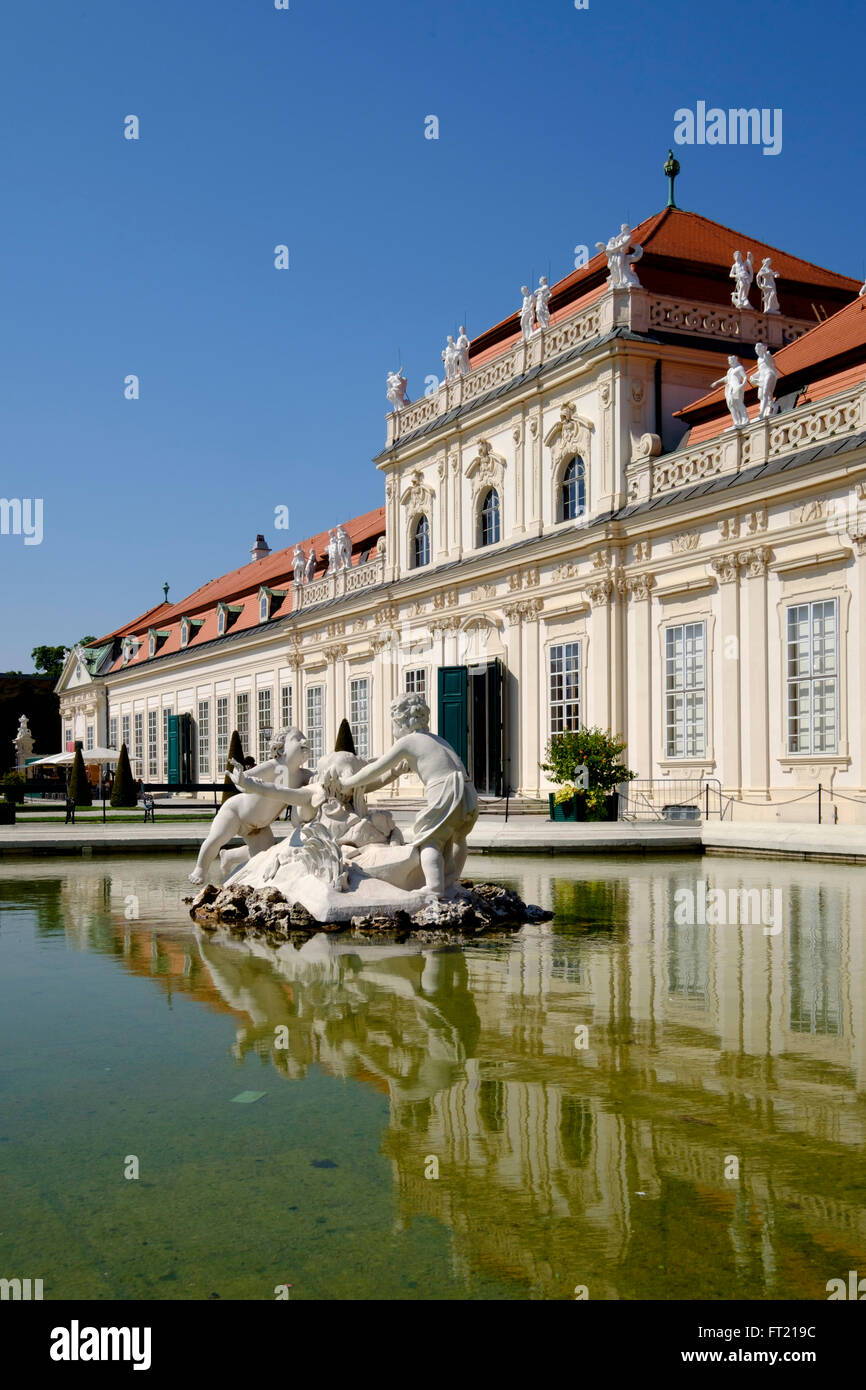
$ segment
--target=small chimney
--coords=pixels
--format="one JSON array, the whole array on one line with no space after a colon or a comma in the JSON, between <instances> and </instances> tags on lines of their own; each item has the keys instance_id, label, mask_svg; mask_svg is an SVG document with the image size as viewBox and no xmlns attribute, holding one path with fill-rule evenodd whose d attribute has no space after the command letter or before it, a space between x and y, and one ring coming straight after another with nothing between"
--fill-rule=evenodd
<instances>
[{"instance_id":1,"label":"small chimney","mask_svg":"<svg viewBox=\"0 0 866 1390\"><path fill-rule=\"evenodd\" d=\"M255 561L266 558L271 553L271 549L266 542L263 534L257 534L254 546L251 551L251 560Z\"/></svg>"}]
</instances>

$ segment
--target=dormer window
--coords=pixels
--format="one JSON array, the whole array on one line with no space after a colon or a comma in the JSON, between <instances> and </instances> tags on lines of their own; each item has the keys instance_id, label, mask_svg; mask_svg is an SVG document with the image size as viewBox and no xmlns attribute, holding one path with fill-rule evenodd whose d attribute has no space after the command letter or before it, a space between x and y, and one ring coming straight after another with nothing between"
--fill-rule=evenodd
<instances>
[{"instance_id":1,"label":"dormer window","mask_svg":"<svg viewBox=\"0 0 866 1390\"><path fill-rule=\"evenodd\" d=\"M157 642L156 633L154 630L150 630L148 636L148 652L149 658L154 658L156 651L156 646Z\"/></svg>"},{"instance_id":2,"label":"dormer window","mask_svg":"<svg viewBox=\"0 0 866 1390\"><path fill-rule=\"evenodd\" d=\"M217 635L220 637L224 636L231 627L243 610L242 605L233 605L220 602L217 606Z\"/></svg>"},{"instance_id":3,"label":"dormer window","mask_svg":"<svg viewBox=\"0 0 866 1390\"><path fill-rule=\"evenodd\" d=\"M265 623L278 612L288 594L287 590L280 591L272 589L264 585L259 588L258 600L259 604L259 623Z\"/></svg>"},{"instance_id":4,"label":"dormer window","mask_svg":"<svg viewBox=\"0 0 866 1390\"><path fill-rule=\"evenodd\" d=\"M124 666L137 654L140 644L136 638L130 636L123 639L122 648L122 663Z\"/></svg>"},{"instance_id":5,"label":"dormer window","mask_svg":"<svg viewBox=\"0 0 866 1390\"><path fill-rule=\"evenodd\" d=\"M190 632L190 623L188 618L184 617L181 621L180 628L180 642L181 648L186 648L188 644Z\"/></svg>"}]
</instances>

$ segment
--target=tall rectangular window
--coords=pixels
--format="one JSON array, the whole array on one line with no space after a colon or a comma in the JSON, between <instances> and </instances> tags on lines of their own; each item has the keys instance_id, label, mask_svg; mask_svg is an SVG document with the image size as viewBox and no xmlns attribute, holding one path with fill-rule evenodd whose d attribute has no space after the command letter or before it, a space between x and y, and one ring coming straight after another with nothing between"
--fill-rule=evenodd
<instances>
[{"instance_id":1,"label":"tall rectangular window","mask_svg":"<svg viewBox=\"0 0 866 1390\"><path fill-rule=\"evenodd\" d=\"M320 685L308 687L306 693L306 706L307 718L305 731L310 747L309 762L314 768L324 752L324 688Z\"/></svg>"},{"instance_id":2,"label":"tall rectangular window","mask_svg":"<svg viewBox=\"0 0 866 1390\"><path fill-rule=\"evenodd\" d=\"M73 730L71 726L66 726L64 730L64 751L69 751L69 747L73 742ZM116 719L114 722L116 731Z\"/></svg>"},{"instance_id":3,"label":"tall rectangular window","mask_svg":"<svg viewBox=\"0 0 866 1390\"><path fill-rule=\"evenodd\" d=\"M248 692L238 692L236 696L236 729L239 735L245 757L250 754L249 737L249 715L250 697Z\"/></svg>"},{"instance_id":4,"label":"tall rectangular window","mask_svg":"<svg viewBox=\"0 0 866 1390\"><path fill-rule=\"evenodd\" d=\"M669 626L665 633L665 736L666 758L692 758L706 756L706 645L705 622Z\"/></svg>"},{"instance_id":5,"label":"tall rectangular window","mask_svg":"<svg viewBox=\"0 0 866 1390\"><path fill-rule=\"evenodd\" d=\"M270 689L260 689L257 694L257 735L258 761L263 762L268 758L270 742L273 731L272 704L272 693Z\"/></svg>"},{"instance_id":6,"label":"tall rectangular window","mask_svg":"<svg viewBox=\"0 0 866 1390\"><path fill-rule=\"evenodd\" d=\"M148 775L151 780L158 779L158 713L156 709L148 710Z\"/></svg>"},{"instance_id":7,"label":"tall rectangular window","mask_svg":"<svg viewBox=\"0 0 866 1390\"><path fill-rule=\"evenodd\" d=\"M225 774L228 756L230 732L229 727L229 697L217 697L216 702L216 777Z\"/></svg>"},{"instance_id":8,"label":"tall rectangular window","mask_svg":"<svg viewBox=\"0 0 866 1390\"><path fill-rule=\"evenodd\" d=\"M350 681L350 720L357 756L367 760L370 756L370 730L369 691L370 683L367 678L357 678Z\"/></svg>"},{"instance_id":9,"label":"tall rectangular window","mask_svg":"<svg viewBox=\"0 0 866 1390\"><path fill-rule=\"evenodd\" d=\"M169 744L168 727L168 721L172 711L170 707L164 707L162 713L162 774L164 782L168 780Z\"/></svg>"},{"instance_id":10,"label":"tall rectangular window","mask_svg":"<svg viewBox=\"0 0 866 1390\"><path fill-rule=\"evenodd\" d=\"M292 726L292 688L288 685L281 686L281 728L288 728Z\"/></svg>"},{"instance_id":11,"label":"tall rectangular window","mask_svg":"<svg viewBox=\"0 0 866 1390\"><path fill-rule=\"evenodd\" d=\"M427 674L425 668L407 669L404 676L404 684L405 692L416 694L426 701L427 697L427 685L426 678Z\"/></svg>"},{"instance_id":12,"label":"tall rectangular window","mask_svg":"<svg viewBox=\"0 0 866 1390\"><path fill-rule=\"evenodd\" d=\"M142 712L136 712L134 716L134 775L140 779L143 775L144 743L144 717Z\"/></svg>"},{"instance_id":13,"label":"tall rectangular window","mask_svg":"<svg viewBox=\"0 0 866 1390\"><path fill-rule=\"evenodd\" d=\"M837 601L833 599L789 606L787 610L787 744L789 754L837 753L838 749L838 626Z\"/></svg>"},{"instance_id":14,"label":"tall rectangular window","mask_svg":"<svg viewBox=\"0 0 866 1390\"><path fill-rule=\"evenodd\" d=\"M130 752L130 715L123 715L121 719L122 743L126 746L128 756Z\"/></svg>"},{"instance_id":15,"label":"tall rectangular window","mask_svg":"<svg viewBox=\"0 0 866 1390\"><path fill-rule=\"evenodd\" d=\"M198 781L211 781L210 754L210 701L198 701Z\"/></svg>"},{"instance_id":16,"label":"tall rectangular window","mask_svg":"<svg viewBox=\"0 0 866 1390\"><path fill-rule=\"evenodd\" d=\"M86 735L85 748L87 752L94 748L94 724L87 724L86 729Z\"/></svg>"},{"instance_id":17,"label":"tall rectangular window","mask_svg":"<svg viewBox=\"0 0 866 1390\"><path fill-rule=\"evenodd\" d=\"M551 734L577 730L580 726L580 642L553 644L549 649L549 684L550 730Z\"/></svg>"},{"instance_id":18,"label":"tall rectangular window","mask_svg":"<svg viewBox=\"0 0 866 1390\"><path fill-rule=\"evenodd\" d=\"M117 742L118 730L118 721L116 716L109 717L109 726L108 730L109 736L109 747L115 751L119 751ZM71 737L71 734L67 736Z\"/></svg>"}]
</instances>

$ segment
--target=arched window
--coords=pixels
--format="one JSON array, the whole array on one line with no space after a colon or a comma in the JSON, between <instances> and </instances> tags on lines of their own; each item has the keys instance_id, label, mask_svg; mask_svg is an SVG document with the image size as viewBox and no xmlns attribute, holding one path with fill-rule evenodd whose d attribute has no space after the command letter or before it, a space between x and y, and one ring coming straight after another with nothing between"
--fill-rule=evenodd
<instances>
[{"instance_id":1,"label":"arched window","mask_svg":"<svg viewBox=\"0 0 866 1390\"><path fill-rule=\"evenodd\" d=\"M496 543L500 540L500 505L498 491L492 487L486 494L483 500L480 512L480 542L483 547Z\"/></svg>"},{"instance_id":2,"label":"arched window","mask_svg":"<svg viewBox=\"0 0 866 1390\"><path fill-rule=\"evenodd\" d=\"M429 520L425 514L418 518L413 531L412 542L412 564L415 569L430 564L430 531Z\"/></svg>"},{"instance_id":3,"label":"arched window","mask_svg":"<svg viewBox=\"0 0 866 1390\"><path fill-rule=\"evenodd\" d=\"M564 471L560 488L560 520L564 521L576 519L584 514L586 506L585 475L583 459L578 456L571 460Z\"/></svg>"}]
</instances>

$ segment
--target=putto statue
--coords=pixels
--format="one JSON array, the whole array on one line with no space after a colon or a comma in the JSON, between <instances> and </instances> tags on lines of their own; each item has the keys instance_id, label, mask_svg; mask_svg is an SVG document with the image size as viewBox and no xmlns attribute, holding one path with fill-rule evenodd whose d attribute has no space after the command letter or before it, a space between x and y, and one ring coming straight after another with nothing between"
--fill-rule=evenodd
<instances>
[{"instance_id":1,"label":"putto statue","mask_svg":"<svg viewBox=\"0 0 866 1390\"><path fill-rule=\"evenodd\" d=\"M465 327L461 325L459 331L459 335L456 342L456 347L458 355L458 372L463 375L468 375L471 369L469 355L470 341L466 333Z\"/></svg>"},{"instance_id":2,"label":"putto statue","mask_svg":"<svg viewBox=\"0 0 866 1390\"><path fill-rule=\"evenodd\" d=\"M462 762L449 743L429 730L430 710L418 694L404 693L391 704L391 714L396 741L388 753L349 776L340 775L339 786L343 790L378 788L393 780L407 769L416 774L423 784L427 805L417 818L413 827L412 846L418 851L426 889L437 897L453 890L462 873L467 851L467 838L478 817L477 795Z\"/></svg>"},{"instance_id":3,"label":"putto statue","mask_svg":"<svg viewBox=\"0 0 866 1390\"><path fill-rule=\"evenodd\" d=\"M293 570L294 582L300 585L305 581L306 573L306 557L302 547L298 544L293 551Z\"/></svg>"},{"instance_id":4,"label":"putto statue","mask_svg":"<svg viewBox=\"0 0 866 1390\"><path fill-rule=\"evenodd\" d=\"M395 411L399 412L411 403L407 394L407 380L401 367L397 372L390 371L387 375L386 392L387 398Z\"/></svg>"},{"instance_id":5,"label":"putto statue","mask_svg":"<svg viewBox=\"0 0 866 1390\"><path fill-rule=\"evenodd\" d=\"M452 335L448 335L445 349L442 352L442 358L445 370L445 377L446 381L454 380L458 377L459 361L459 353Z\"/></svg>"},{"instance_id":6,"label":"putto statue","mask_svg":"<svg viewBox=\"0 0 866 1390\"><path fill-rule=\"evenodd\" d=\"M775 281L780 278L779 273L772 268L770 258L764 258L755 278L756 282L762 293L762 312L766 314L779 314L780 310Z\"/></svg>"},{"instance_id":7,"label":"putto statue","mask_svg":"<svg viewBox=\"0 0 866 1390\"><path fill-rule=\"evenodd\" d=\"M543 329L549 328L550 318L549 302L552 295L546 277L542 276L539 281L539 286L535 293L535 315L538 328Z\"/></svg>"},{"instance_id":8,"label":"putto statue","mask_svg":"<svg viewBox=\"0 0 866 1390\"><path fill-rule=\"evenodd\" d=\"M525 284L520 290L523 297L520 313L520 322L523 339L527 343L531 338L535 328L535 296Z\"/></svg>"},{"instance_id":9,"label":"putto statue","mask_svg":"<svg viewBox=\"0 0 866 1390\"><path fill-rule=\"evenodd\" d=\"M744 309L752 307L749 300L749 294L754 274L752 253L748 252L745 262L740 251L736 249L729 277L735 279L735 287L731 294L731 300L734 307Z\"/></svg>"},{"instance_id":10,"label":"putto statue","mask_svg":"<svg viewBox=\"0 0 866 1390\"><path fill-rule=\"evenodd\" d=\"M316 808L324 802L326 795L322 786L308 786L312 775L304 766L309 750L307 740L298 728L279 730L272 740L269 759L246 772L240 764L232 760L229 765L229 774L241 793L225 802L215 816L208 834L200 849L195 867L189 878L193 884L202 884L209 879L222 883L225 869L214 864L221 851L236 835L245 840L251 857L276 844L270 826L291 804L297 824L313 819Z\"/></svg>"},{"instance_id":11,"label":"putto statue","mask_svg":"<svg viewBox=\"0 0 866 1390\"><path fill-rule=\"evenodd\" d=\"M595 247L607 256L609 274L607 284L615 289L640 288L639 278L633 268L634 264L642 258L643 247L635 242L631 253L627 250L632 243L632 231L627 223L623 223L618 234L611 237L607 243L597 242Z\"/></svg>"},{"instance_id":12,"label":"putto statue","mask_svg":"<svg viewBox=\"0 0 866 1390\"><path fill-rule=\"evenodd\" d=\"M747 383L747 378L745 370L736 356L728 356L728 369L724 377L712 383L713 388L724 384L725 390L725 400L732 417L734 427L741 428L749 424L749 418L744 403L744 394Z\"/></svg>"},{"instance_id":13,"label":"putto statue","mask_svg":"<svg viewBox=\"0 0 866 1390\"><path fill-rule=\"evenodd\" d=\"M770 350L766 345L758 344L755 349L758 361L756 371L749 376L749 382L757 387L760 407L758 419L768 419L775 413L778 407L774 399L775 388L780 374Z\"/></svg>"}]
</instances>

